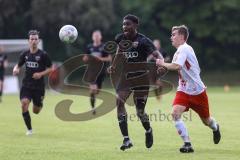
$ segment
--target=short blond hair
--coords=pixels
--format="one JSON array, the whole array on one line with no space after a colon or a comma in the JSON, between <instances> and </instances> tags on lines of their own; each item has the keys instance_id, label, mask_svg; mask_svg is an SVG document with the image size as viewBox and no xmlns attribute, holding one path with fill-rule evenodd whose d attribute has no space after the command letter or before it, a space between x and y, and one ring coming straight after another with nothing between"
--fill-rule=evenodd
<instances>
[{"instance_id":1,"label":"short blond hair","mask_svg":"<svg viewBox=\"0 0 240 160\"><path fill-rule=\"evenodd\" d=\"M186 42L189 36L189 34L188 27L185 25L180 25L178 26L173 26L172 29L172 33L174 30L178 30L178 34L180 34L184 36L184 39Z\"/></svg>"}]
</instances>

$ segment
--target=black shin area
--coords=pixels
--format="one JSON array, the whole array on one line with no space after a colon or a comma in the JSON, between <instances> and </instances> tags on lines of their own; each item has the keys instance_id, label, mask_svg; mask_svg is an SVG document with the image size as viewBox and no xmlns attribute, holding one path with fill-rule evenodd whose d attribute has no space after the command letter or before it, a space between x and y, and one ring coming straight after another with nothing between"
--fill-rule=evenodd
<instances>
[{"instance_id":1,"label":"black shin area","mask_svg":"<svg viewBox=\"0 0 240 160\"><path fill-rule=\"evenodd\" d=\"M32 128L31 123L31 118L29 112L29 111L22 113L23 118L26 126L28 129L29 130L33 129Z\"/></svg>"}]
</instances>

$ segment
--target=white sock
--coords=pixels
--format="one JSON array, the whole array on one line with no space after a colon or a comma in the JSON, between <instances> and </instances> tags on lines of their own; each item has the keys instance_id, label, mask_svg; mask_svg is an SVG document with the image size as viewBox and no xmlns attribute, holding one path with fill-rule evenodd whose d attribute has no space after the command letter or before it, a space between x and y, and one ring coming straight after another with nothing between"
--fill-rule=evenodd
<instances>
[{"instance_id":1,"label":"white sock","mask_svg":"<svg viewBox=\"0 0 240 160\"><path fill-rule=\"evenodd\" d=\"M178 132L178 133L181 137L184 142L190 142L190 141L187 129L185 126L184 122L180 119L176 121L175 122L175 126Z\"/></svg>"},{"instance_id":2,"label":"white sock","mask_svg":"<svg viewBox=\"0 0 240 160\"><path fill-rule=\"evenodd\" d=\"M210 122L209 127L214 131L218 130L217 129L217 124L216 120L212 117L209 118L211 119Z\"/></svg>"}]
</instances>

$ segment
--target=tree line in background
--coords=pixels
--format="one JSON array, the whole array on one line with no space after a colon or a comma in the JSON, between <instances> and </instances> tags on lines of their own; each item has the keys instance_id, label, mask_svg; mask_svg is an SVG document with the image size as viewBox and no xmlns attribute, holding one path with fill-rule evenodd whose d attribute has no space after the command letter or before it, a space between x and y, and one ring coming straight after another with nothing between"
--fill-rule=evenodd
<instances>
[{"instance_id":1,"label":"tree line in background","mask_svg":"<svg viewBox=\"0 0 240 160\"><path fill-rule=\"evenodd\" d=\"M140 19L140 26L139 31L153 39L157 38L161 39L163 48L172 56L175 50L171 45L170 39L171 27L175 25L186 24L190 30L189 42L194 48L202 68L206 70L236 69L240 68L240 54L237 53L240 49L240 27L239 23L240 15L240 1L238 0L180 0L120 0L50 0L0 0L0 39L14 39L27 38L27 31L34 28L40 30L44 43L44 47L49 53L53 60L58 61L62 61L72 56L84 53L84 49L87 43L91 43L91 32L96 29L100 29L103 33L104 41L114 40L114 36L121 31L122 21L123 16L129 13L137 15ZM58 37L58 31L64 24L72 24L78 29L79 35L77 42L71 45L66 45L61 42Z\"/></svg>"}]
</instances>

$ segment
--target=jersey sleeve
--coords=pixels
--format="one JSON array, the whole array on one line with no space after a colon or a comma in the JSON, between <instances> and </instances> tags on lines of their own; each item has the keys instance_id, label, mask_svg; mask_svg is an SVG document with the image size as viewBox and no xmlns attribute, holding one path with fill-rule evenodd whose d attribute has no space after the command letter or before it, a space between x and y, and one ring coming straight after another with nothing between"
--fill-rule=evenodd
<instances>
[{"instance_id":1,"label":"jersey sleeve","mask_svg":"<svg viewBox=\"0 0 240 160\"><path fill-rule=\"evenodd\" d=\"M107 57L110 53L104 48L105 46L105 42L101 47L102 56L105 57Z\"/></svg>"},{"instance_id":2,"label":"jersey sleeve","mask_svg":"<svg viewBox=\"0 0 240 160\"><path fill-rule=\"evenodd\" d=\"M122 39L123 35L121 34L117 34L115 37L114 41L118 44L119 44Z\"/></svg>"},{"instance_id":3,"label":"jersey sleeve","mask_svg":"<svg viewBox=\"0 0 240 160\"><path fill-rule=\"evenodd\" d=\"M25 62L25 52L22 52L20 55L18 63L18 66L21 67Z\"/></svg>"},{"instance_id":4,"label":"jersey sleeve","mask_svg":"<svg viewBox=\"0 0 240 160\"><path fill-rule=\"evenodd\" d=\"M156 48L153 43L149 38L144 39L144 43L143 41L144 45L144 52L148 54L148 55L152 54L152 52L156 50Z\"/></svg>"},{"instance_id":5,"label":"jersey sleeve","mask_svg":"<svg viewBox=\"0 0 240 160\"><path fill-rule=\"evenodd\" d=\"M46 67L49 68L52 66L52 62L50 58L47 53L45 53L43 54L44 58L44 62Z\"/></svg>"},{"instance_id":6,"label":"jersey sleeve","mask_svg":"<svg viewBox=\"0 0 240 160\"><path fill-rule=\"evenodd\" d=\"M174 55L172 62L173 63L180 65L182 67L184 64L187 58L187 52L183 49L185 48L179 48Z\"/></svg>"}]
</instances>

